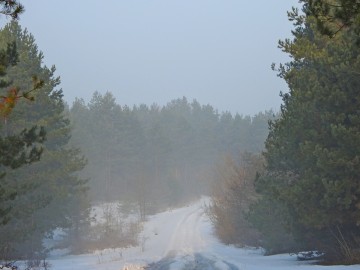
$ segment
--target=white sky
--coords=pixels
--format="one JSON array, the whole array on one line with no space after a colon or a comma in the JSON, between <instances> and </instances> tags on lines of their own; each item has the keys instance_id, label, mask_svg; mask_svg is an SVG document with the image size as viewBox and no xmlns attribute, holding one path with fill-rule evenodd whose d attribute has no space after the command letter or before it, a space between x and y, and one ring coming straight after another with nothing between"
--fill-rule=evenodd
<instances>
[{"instance_id":1,"label":"white sky","mask_svg":"<svg viewBox=\"0 0 360 270\"><path fill-rule=\"evenodd\" d=\"M26 10L20 20L21 25L27 28L34 35L39 49L44 52L46 65L50 66L54 64L57 68L57 75L61 77L66 101L71 104L75 97L82 97L88 102L94 91L104 92L109 91L115 95L118 103L130 105L142 103L150 104L154 102L163 105L172 99L184 96L197 99L201 104L210 104L220 111L228 110L233 113L252 114L271 108L278 110L281 102L278 92L288 90L285 84L270 68L271 63L287 62L287 56L277 48L277 41L291 36L292 23L288 21L286 12L294 5L298 5L297 0L259 0L255 1L231 0L110 0L104 1L86 0L66 1L44 0L23 0ZM2 18L1 25L6 19Z\"/></svg>"}]
</instances>

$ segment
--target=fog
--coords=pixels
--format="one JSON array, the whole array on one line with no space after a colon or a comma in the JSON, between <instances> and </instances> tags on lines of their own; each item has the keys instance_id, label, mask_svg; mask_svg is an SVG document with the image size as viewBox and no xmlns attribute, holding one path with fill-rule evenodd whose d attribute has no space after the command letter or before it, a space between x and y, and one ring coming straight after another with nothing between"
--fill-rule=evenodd
<instances>
[{"instance_id":1,"label":"fog","mask_svg":"<svg viewBox=\"0 0 360 270\"><path fill-rule=\"evenodd\" d=\"M180 99L173 100L164 106L148 106L144 104L134 108L122 107L118 104L112 93L108 92L103 95L96 92L88 104L78 99L70 109L70 115L73 125L71 144L81 148L88 160L88 164L81 174L84 178L90 178L91 198L96 201L129 200L146 203L147 207L153 209L147 214L155 212L170 206L174 207L204 195L210 195L210 185L213 180L214 166L221 161L224 156L229 155L239 158L240 152L259 153L264 149L264 142L268 133L268 121L274 118L274 112L259 113L252 117L248 116L233 115L229 113L218 113L211 105L203 105L195 100L188 100L184 97Z\"/></svg>"},{"instance_id":2,"label":"fog","mask_svg":"<svg viewBox=\"0 0 360 270\"><path fill-rule=\"evenodd\" d=\"M272 109L277 110L281 102L279 91L287 92L286 84L269 68L273 62L278 63L288 61L287 56L277 48L277 41L290 36L292 25L287 19L286 12L293 6L298 4L296 0L256 1L244 1L232 0L228 1L202 0L197 1L183 0L169 1L165 0L149 1L109 1L105 4L100 1L73 1L70 6L67 2L40 0L35 1L23 0L26 10L19 22L34 35L40 50L44 52L45 62L48 66L55 64L61 79L66 101L71 104L76 96L89 101L94 91L104 92L112 91L120 104L125 105L158 103L164 105L171 100L185 96L191 99L196 99L203 104L210 104L220 111L244 114L255 114L260 111Z\"/></svg>"},{"instance_id":3,"label":"fog","mask_svg":"<svg viewBox=\"0 0 360 270\"><path fill-rule=\"evenodd\" d=\"M255 154L262 152L268 131L268 120L274 119L280 103L279 91L286 91L286 86L270 68L272 62L286 62L288 57L277 48L277 41L290 35L291 23L287 22L286 12L296 1L278 1L275 9L272 1L251 2L233 1L166 1L108 1L106 5L98 1L34 1L24 0L25 11L18 22L10 22L9 18L1 17L1 47L15 40L18 57L16 65L7 67L6 79L22 91L33 88L31 77L35 75L44 86L33 92L34 101L27 94L14 106L2 111L4 118L4 134L20 134L19 141L23 140L21 129L32 129L33 141L9 156L16 160L17 155L25 158L15 171L4 162L3 186L17 191L4 197L1 203L10 214L3 214L4 225L0 234L0 250L4 251L1 259L17 259L23 256L34 258L38 254L45 254L44 235L51 236L58 227L65 232L61 245L70 247L73 252L86 252L112 246L122 247L140 244L141 223L151 215L167 209L182 206L205 195L212 195L212 183L217 179L217 167L224 167L223 161L229 156L238 162L244 152ZM125 216L129 213L136 216L136 221ZM36 154L30 161L24 157ZM36 133L42 126L41 135ZM1 93L6 94L6 87Z\"/></svg>"},{"instance_id":4,"label":"fog","mask_svg":"<svg viewBox=\"0 0 360 270\"><path fill-rule=\"evenodd\" d=\"M360 264L360 190L358 181L360 174L359 66L360 3L347 0L329 1L285 0L259 1L223 0L138 0L80 1L20 0L26 11L14 8L18 1L0 1L0 268L24 270L49 268L47 257L59 266L59 270L78 269L86 262L90 269L128 269L127 260L143 263L131 269L249 269L243 261L249 261L250 269L258 270L251 253L256 249L256 256L295 253L299 261L312 259L325 264ZM283 255L275 258L275 264L290 269L296 262ZM311 269L309 264L298 263L299 269ZM301 4L302 10L286 11ZM103 259L103 253L111 254L108 259ZM268 266L265 260L258 267ZM73 267L73 257L79 264Z\"/></svg>"}]
</instances>

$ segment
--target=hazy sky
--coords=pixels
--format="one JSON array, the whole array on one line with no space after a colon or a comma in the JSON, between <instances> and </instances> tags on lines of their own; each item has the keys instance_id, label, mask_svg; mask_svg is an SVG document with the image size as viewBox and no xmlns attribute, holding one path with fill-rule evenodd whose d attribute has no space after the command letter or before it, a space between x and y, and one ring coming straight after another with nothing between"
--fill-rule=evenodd
<instances>
[{"instance_id":1,"label":"hazy sky","mask_svg":"<svg viewBox=\"0 0 360 270\"><path fill-rule=\"evenodd\" d=\"M201 104L211 104L220 111L230 110L232 113L251 114L270 108L278 109L281 102L278 92L288 90L285 84L270 68L272 62L278 63L288 61L287 56L277 48L277 40L291 36L292 25L287 19L286 11L297 4L297 0L147 0L86 0L66 1L44 0L23 0L26 10L20 20L21 25L27 28L34 35L39 49L44 52L46 66L57 65L57 75L61 77L65 100L71 104L76 96L89 101L94 91L104 92L109 91L115 95L118 103L130 105L142 103L150 104L154 102L163 105L172 99L184 96L197 99Z\"/></svg>"}]
</instances>

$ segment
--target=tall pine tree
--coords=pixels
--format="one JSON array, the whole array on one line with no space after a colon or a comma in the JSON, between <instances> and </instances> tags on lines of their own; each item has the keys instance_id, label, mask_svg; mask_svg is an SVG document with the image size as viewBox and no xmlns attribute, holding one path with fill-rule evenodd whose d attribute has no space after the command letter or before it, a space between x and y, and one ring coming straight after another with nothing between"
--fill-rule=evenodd
<instances>
[{"instance_id":1,"label":"tall pine tree","mask_svg":"<svg viewBox=\"0 0 360 270\"><path fill-rule=\"evenodd\" d=\"M269 136L266 142L267 173L258 179L257 186L259 191L271 201L283 207L282 218L284 226L297 238L303 241L306 248L324 250L333 259L341 259L348 263L360 262L360 256L355 255L360 245L360 157L360 119L359 115L360 101L360 52L356 25L350 25L331 38L320 31L316 24L317 19L310 15L307 4L304 6L306 15L290 14L292 20L294 20L297 28L293 31L294 39L280 42L280 47L292 56L294 60L279 68L280 76L285 79L289 87L289 92L282 95L283 101L280 119L271 123Z\"/></svg>"},{"instance_id":2,"label":"tall pine tree","mask_svg":"<svg viewBox=\"0 0 360 270\"><path fill-rule=\"evenodd\" d=\"M1 228L0 237L0 248L3 258L16 257L30 257L43 249L42 242L45 235L52 232L56 227L68 227L72 225L71 220L74 215L71 204L77 196L86 192L86 183L77 176L78 172L85 166L85 160L79 150L68 145L71 131L69 121L64 114L65 106L61 89L57 89L60 83L60 79L54 76L55 67L48 68L42 64L43 56L38 50L34 37L25 30L21 30L19 23L13 22L4 27L0 32L1 40L8 43L15 42L19 56L19 62L7 70L7 78L21 89L27 89L32 85L31 78L35 73L44 83L43 87L33 93L35 100L31 102L24 99L19 101L8 118L5 127L8 134L15 134L24 128L31 127L35 125L45 126L47 134L47 140L43 145L43 154L40 161L29 166L24 166L15 171L9 170L4 179L13 189L21 191L11 203L12 211L11 220Z\"/></svg>"}]
</instances>

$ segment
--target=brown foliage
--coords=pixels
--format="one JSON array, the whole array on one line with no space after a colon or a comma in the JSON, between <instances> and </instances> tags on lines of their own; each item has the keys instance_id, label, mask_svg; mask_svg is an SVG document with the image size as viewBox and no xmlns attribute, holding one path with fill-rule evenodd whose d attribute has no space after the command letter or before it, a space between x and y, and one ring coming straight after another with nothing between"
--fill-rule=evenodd
<instances>
[{"instance_id":1,"label":"brown foliage","mask_svg":"<svg viewBox=\"0 0 360 270\"><path fill-rule=\"evenodd\" d=\"M215 171L214 183L212 189L211 203L208 209L209 215L215 227L216 232L218 236L224 243L231 244L259 246L259 233L253 229L247 220L246 215L249 209L250 204L259 198L254 189L254 182L257 172L263 168L263 160L261 156L247 153L242 155L240 163L237 163L231 156L226 156L222 162L217 167Z\"/></svg>"}]
</instances>

